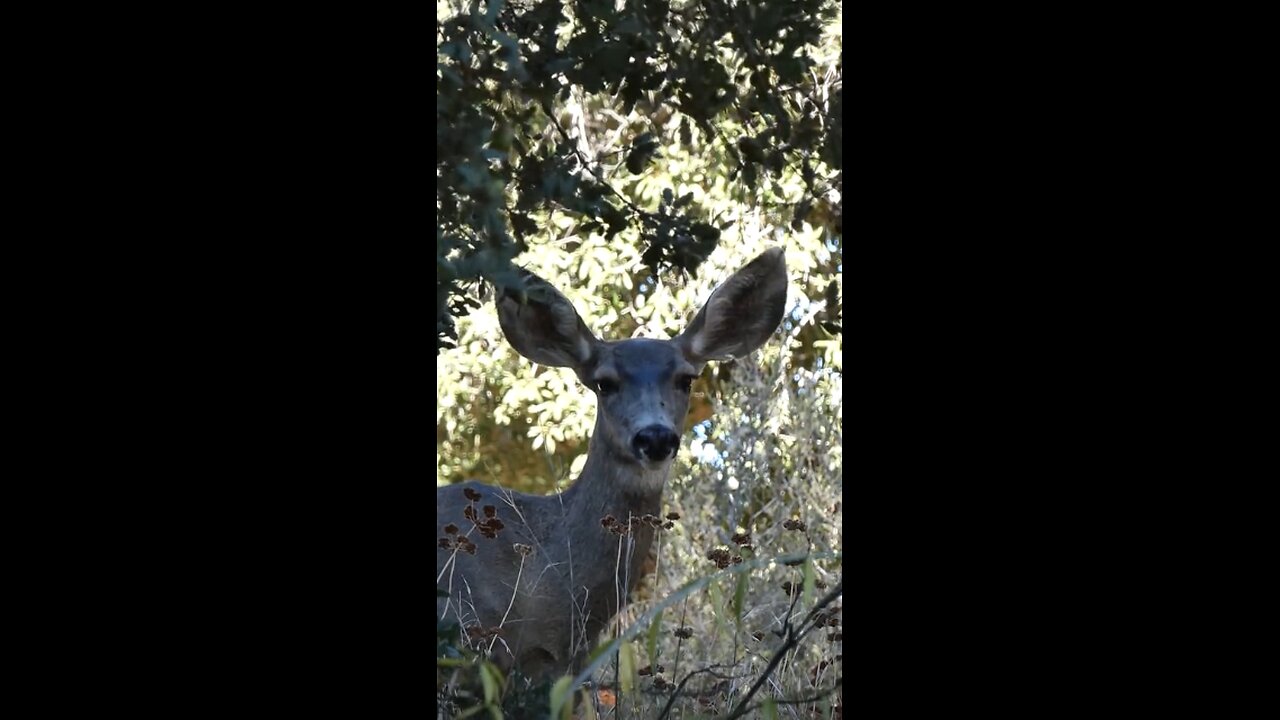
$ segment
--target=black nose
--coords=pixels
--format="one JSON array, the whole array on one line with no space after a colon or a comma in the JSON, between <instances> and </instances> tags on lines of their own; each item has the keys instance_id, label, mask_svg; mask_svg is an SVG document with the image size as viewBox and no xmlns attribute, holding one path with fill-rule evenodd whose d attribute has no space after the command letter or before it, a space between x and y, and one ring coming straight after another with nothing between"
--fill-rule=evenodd
<instances>
[{"instance_id":1,"label":"black nose","mask_svg":"<svg viewBox=\"0 0 1280 720\"><path fill-rule=\"evenodd\" d=\"M671 429L658 425L652 425L640 430L635 436L632 442L634 452L640 459L663 460L673 457L678 446L679 436Z\"/></svg>"}]
</instances>

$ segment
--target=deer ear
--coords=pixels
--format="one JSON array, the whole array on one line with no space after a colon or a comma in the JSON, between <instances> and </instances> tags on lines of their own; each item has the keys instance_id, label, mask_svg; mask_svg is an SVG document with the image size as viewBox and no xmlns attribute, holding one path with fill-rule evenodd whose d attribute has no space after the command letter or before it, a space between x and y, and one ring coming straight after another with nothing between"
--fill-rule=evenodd
<instances>
[{"instance_id":1,"label":"deer ear","mask_svg":"<svg viewBox=\"0 0 1280 720\"><path fill-rule=\"evenodd\" d=\"M696 362L743 357L761 346L779 325L785 308L787 289L787 272L782 248L773 248L763 253L733 275L716 289L686 329L675 341L682 346L687 357Z\"/></svg>"},{"instance_id":2,"label":"deer ear","mask_svg":"<svg viewBox=\"0 0 1280 720\"><path fill-rule=\"evenodd\" d=\"M584 323L569 300L547 282L533 273L522 270L521 274L525 284L524 292L517 290L499 289L496 299L497 311L500 325L509 343L523 356L537 363L550 366L578 368L590 359L594 346L598 341Z\"/></svg>"}]
</instances>

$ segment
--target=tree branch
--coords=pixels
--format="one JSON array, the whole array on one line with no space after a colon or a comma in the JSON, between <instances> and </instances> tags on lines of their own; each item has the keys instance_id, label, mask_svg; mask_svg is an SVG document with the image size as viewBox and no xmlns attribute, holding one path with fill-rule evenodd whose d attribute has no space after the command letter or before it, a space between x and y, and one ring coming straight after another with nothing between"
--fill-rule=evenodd
<instances>
[{"instance_id":1,"label":"tree branch","mask_svg":"<svg viewBox=\"0 0 1280 720\"><path fill-rule=\"evenodd\" d=\"M765 670L747 692L742 697L736 707L725 720L733 720L744 715L749 710L747 706L750 700L759 690L776 667L780 664L786 653L796 646L811 630L818 626L815 620L820 611L842 594L842 579L836 586L813 607L800 624L798 633L795 629L788 628L788 636L785 642L775 653Z\"/></svg>"}]
</instances>

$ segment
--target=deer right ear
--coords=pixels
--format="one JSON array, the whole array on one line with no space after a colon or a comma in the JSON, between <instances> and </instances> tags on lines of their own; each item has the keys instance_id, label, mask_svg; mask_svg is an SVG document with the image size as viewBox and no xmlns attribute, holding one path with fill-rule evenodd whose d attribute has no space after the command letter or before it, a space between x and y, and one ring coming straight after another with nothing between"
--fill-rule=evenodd
<instances>
[{"instance_id":1,"label":"deer right ear","mask_svg":"<svg viewBox=\"0 0 1280 720\"><path fill-rule=\"evenodd\" d=\"M521 271L525 286L525 293L499 288L496 299L497 311L500 325L508 341L520 354L536 363L550 366L578 368L589 360L597 340L579 316L570 301L543 279L528 271Z\"/></svg>"},{"instance_id":2,"label":"deer right ear","mask_svg":"<svg viewBox=\"0 0 1280 720\"><path fill-rule=\"evenodd\" d=\"M683 347L687 357L696 362L743 357L761 346L778 327L783 317L787 294L787 275L783 249L775 247L763 253L735 273L715 290L688 327L675 341Z\"/></svg>"}]
</instances>

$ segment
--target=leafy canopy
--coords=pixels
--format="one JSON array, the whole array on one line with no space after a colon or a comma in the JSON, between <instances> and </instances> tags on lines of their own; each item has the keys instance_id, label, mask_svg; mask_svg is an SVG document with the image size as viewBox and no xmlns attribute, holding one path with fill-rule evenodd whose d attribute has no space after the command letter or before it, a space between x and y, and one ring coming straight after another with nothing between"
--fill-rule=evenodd
<instances>
[{"instance_id":1,"label":"leafy canopy","mask_svg":"<svg viewBox=\"0 0 1280 720\"><path fill-rule=\"evenodd\" d=\"M557 213L575 220L575 234L597 234L611 242L619 236L644 248L639 259L650 272L697 271L738 217L721 207L709 207L699 192L662 187L656 204L636 196L634 180L655 174L673 147L714 160L714 176L741 205L782 210L797 231L806 220L825 228L838 248L841 229L842 131L839 46L830 39L839 4L830 0L526 0L437 3L437 352L458 342L456 320L480 306L476 296L484 281L507 287L520 286L511 261L545 236L549 218ZM800 187L787 188L781 180L798 178ZM704 186L711 175L702 174L694 183Z\"/></svg>"}]
</instances>

